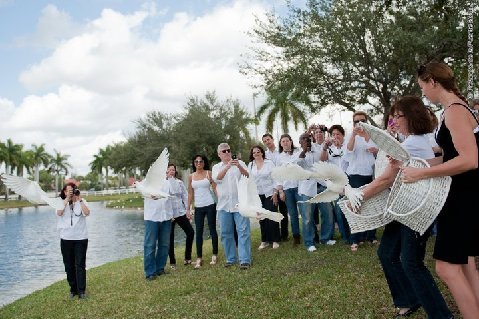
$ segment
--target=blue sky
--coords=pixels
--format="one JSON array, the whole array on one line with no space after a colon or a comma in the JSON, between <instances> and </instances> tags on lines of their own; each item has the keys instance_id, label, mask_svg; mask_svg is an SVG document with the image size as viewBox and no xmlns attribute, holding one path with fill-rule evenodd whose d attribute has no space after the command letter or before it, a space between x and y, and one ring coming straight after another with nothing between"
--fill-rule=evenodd
<instances>
[{"instance_id":1,"label":"blue sky","mask_svg":"<svg viewBox=\"0 0 479 319\"><path fill-rule=\"evenodd\" d=\"M238 73L238 65L251 42L246 33L254 24L254 15L261 16L267 11L285 12L285 0L181 0L151 1L129 0L66 0L62 1L26 0L0 0L0 117L2 121L0 128L0 142L10 138L17 143L22 143L28 149L33 144L45 143L49 151L57 150L64 154L69 154L75 173L84 174L88 172L88 164L99 148L123 140L135 128L132 121L151 111L180 112L188 95L202 96L208 91L215 91L220 98L236 97L251 111L253 90L247 78ZM295 0L295 4L304 5L305 0ZM72 137L76 142L72 146Z\"/></svg>"}]
</instances>

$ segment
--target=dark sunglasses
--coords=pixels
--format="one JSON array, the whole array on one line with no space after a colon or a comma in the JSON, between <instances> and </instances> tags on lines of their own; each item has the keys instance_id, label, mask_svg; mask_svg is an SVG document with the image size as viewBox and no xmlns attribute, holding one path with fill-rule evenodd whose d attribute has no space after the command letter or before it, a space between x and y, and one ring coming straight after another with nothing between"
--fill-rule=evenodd
<instances>
[{"instance_id":1,"label":"dark sunglasses","mask_svg":"<svg viewBox=\"0 0 479 319\"><path fill-rule=\"evenodd\" d=\"M224 149L226 150L221 150L222 153L231 153L231 150L229 149Z\"/></svg>"},{"instance_id":2,"label":"dark sunglasses","mask_svg":"<svg viewBox=\"0 0 479 319\"><path fill-rule=\"evenodd\" d=\"M196 160L193 162L198 163L204 163L204 161L202 160Z\"/></svg>"},{"instance_id":3,"label":"dark sunglasses","mask_svg":"<svg viewBox=\"0 0 479 319\"><path fill-rule=\"evenodd\" d=\"M364 119L360 119L362 120L353 120L353 123L356 124L360 122L366 123L365 122L367 121Z\"/></svg>"}]
</instances>

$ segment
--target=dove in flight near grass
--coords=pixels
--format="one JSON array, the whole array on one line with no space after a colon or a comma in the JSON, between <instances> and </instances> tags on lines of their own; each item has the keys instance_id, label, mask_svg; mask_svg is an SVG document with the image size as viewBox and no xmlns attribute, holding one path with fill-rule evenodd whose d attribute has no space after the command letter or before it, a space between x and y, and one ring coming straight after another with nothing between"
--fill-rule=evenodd
<instances>
[{"instance_id":1,"label":"dove in flight near grass","mask_svg":"<svg viewBox=\"0 0 479 319\"><path fill-rule=\"evenodd\" d=\"M40 186L34 181L29 180L23 177L6 174L2 174L1 177L2 180L5 185L17 194L22 196L32 203L40 205L41 204L46 204L52 207L56 210L64 210L65 205L62 199L58 197L56 198L49 197L46 192L42 190Z\"/></svg>"},{"instance_id":2,"label":"dove in flight near grass","mask_svg":"<svg viewBox=\"0 0 479 319\"><path fill-rule=\"evenodd\" d=\"M284 166L278 166L272 169L272 177L276 180L296 180L317 179L324 180L327 188L322 192L313 197L306 202L310 203L329 202L333 201L339 198L340 194L345 194L350 201L353 207L360 205L362 198L362 194L361 190L353 188L349 185L347 176L341 168L334 164L322 161L313 164L313 165L311 170L307 170L296 164L288 164Z\"/></svg>"},{"instance_id":3,"label":"dove in flight near grass","mask_svg":"<svg viewBox=\"0 0 479 319\"><path fill-rule=\"evenodd\" d=\"M280 222L284 217L282 214L264 209L257 191L257 187L254 178L249 178L243 175L242 175L238 182L238 203L236 207L241 215L245 217L254 218L261 220L266 218L272 220L276 222Z\"/></svg>"},{"instance_id":4,"label":"dove in flight near grass","mask_svg":"<svg viewBox=\"0 0 479 319\"><path fill-rule=\"evenodd\" d=\"M170 195L162 191L165 183L167 182L166 177L166 172L168 167L169 155L167 148L165 148L155 162L149 168L144 180L140 181L136 181L134 184L136 188L140 191L143 197L150 198L155 198L157 199L170 197Z\"/></svg>"}]
</instances>

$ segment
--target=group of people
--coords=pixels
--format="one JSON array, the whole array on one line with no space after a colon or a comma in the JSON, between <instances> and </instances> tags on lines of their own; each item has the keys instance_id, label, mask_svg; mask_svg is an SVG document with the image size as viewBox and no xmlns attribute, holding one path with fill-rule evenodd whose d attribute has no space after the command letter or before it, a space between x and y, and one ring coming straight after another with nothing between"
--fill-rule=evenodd
<instances>
[{"instance_id":1,"label":"group of people","mask_svg":"<svg viewBox=\"0 0 479 319\"><path fill-rule=\"evenodd\" d=\"M284 217L280 223L266 219L260 221L261 241L258 249L278 249L283 241L288 240L290 224L294 246L302 243L309 253L317 250L315 243L335 245L333 237L336 223L342 239L356 252L362 241L378 243L375 230L352 234L347 221L337 202L312 204L305 202L326 188L324 180L276 180L271 177L271 172L275 166L294 163L311 170L316 161L327 161L341 167L346 174L352 187L362 187L364 201L392 185L398 173L403 183L412 183L422 179L440 176L452 176L452 181L448 197L436 221L437 234L433 256L436 260L436 272L449 288L463 318L479 318L479 276L474 257L479 255L479 203L473 199L477 193L479 133L479 120L457 88L452 70L445 63L431 62L418 68L417 80L424 96L433 104L439 104L444 108L439 121L419 97L407 96L400 98L393 103L385 129L401 142L404 149L412 156L427 160L431 166L426 168L407 167L392 158L382 174L374 179L374 164L378 148L358 123L368 121L368 114L360 111L354 113L352 133L347 139L342 125L332 125L329 129L317 124L300 136L298 148L288 134L282 134L277 149L271 133L262 136L263 145L251 146L248 165L236 157L227 143L222 143L216 148L220 161L210 169L208 159L203 155L195 155L192 160L193 173L188 177L188 186L176 177L176 167L169 163L163 190L172 196L164 199L145 198L144 205L145 232L144 251L144 270L146 280L153 280L164 274L169 252L171 267L176 268L174 252L174 227L177 223L186 233L185 265L193 264L196 270L203 265L203 233L206 216L211 238L212 248L211 265L218 262L218 235L216 229L216 217L219 221L220 236L225 258L224 267L230 267L239 264L240 269L248 269L252 263L251 253L250 220L239 213L237 181L243 174L255 180L262 206L268 210L279 211ZM452 318L452 314L428 269L424 264L426 245L430 232L421 235L395 221L385 226L378 250L378 255L397 311L396 318L407 316L422 307L430 318ZM62 251L72 294L84 294L85 285L80 265L85 260L80 257L87 245L76 248L63 242L82 240L82 223L76 222L75 236L70 232L62 231ZM73 196L66 195L65 208L72 209L79 221L90 213L85 204ZM197 260L193 263L191 255L195 231ZM71 264L76 264L77 276L73 276ZM193 217L196 230L189 223ZM80 261L71 259L72 252ZM436 137L431 140L431 134L434 130ZM300 214L302 227L298 224Z\"/></svg>"}]
</instances>

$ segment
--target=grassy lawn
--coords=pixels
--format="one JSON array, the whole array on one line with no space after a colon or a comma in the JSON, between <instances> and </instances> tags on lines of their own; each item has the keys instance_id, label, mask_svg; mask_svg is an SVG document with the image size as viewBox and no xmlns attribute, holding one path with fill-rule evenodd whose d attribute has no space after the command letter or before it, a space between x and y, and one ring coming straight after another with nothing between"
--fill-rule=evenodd
<instances>
[{"instance_id":1,"label":"grassy lawn","mask_svg":"<svg viewBox=\"0 0 479 319\"><path fill-rule=\"evenodd\" d=\"M134 193L128 194L121 194L98 196L86 196L85 199L90 202L101 201L108 201L107 207L116 208L122 208L143 207L143 200L140 194ZM25 207L35 206L35 205L25 200L10 200L8 201L0 200L0 209L16 208Z\"/></svg>"},{"instance_id":2,"label":"grassy lawn","mask_svg":"<svg viewBox=\"0 0 479 319\"><path fill-rule=\"evenodd\" d=\"M361 245L357 253L350 253L349 246L339 243L334 246L320 246L317 252L309 253L302 247L292 247L292 241L283 243L278 250L267 249L260 252L256 249L260 242L259 230L254 230L252 237L253 265L249 270L241 270L237 267L223 268L224 257L220 247L220 263L212 267L208 262L198 271L189 266L179 266L176 272L167 268L168 274L148 283L144 278L142 256L135 257L88 270L87 300L69 300L67 282L63 280L0 309L0 318L140 318L331 318L393 318L394 310L388 289L376 255L377 247L369 244ZM450 294L441 283L440 288L445 294L446 300L458 318L457 310ZM207 262L211 254L211 241L204 242L204 255ZM433 240L429 241L427 262L432 270L431 252ZM184 249L180 247L176 249L177 260L182 261ZM427 318L422 309L410 318Z\"/></svg>"}]
</instances>

